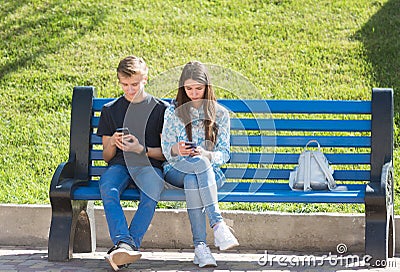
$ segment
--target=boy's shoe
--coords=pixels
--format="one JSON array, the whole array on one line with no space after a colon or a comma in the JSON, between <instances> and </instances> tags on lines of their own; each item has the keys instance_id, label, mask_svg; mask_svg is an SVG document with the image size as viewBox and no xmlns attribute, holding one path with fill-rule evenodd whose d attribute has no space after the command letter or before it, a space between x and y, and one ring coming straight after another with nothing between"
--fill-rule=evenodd
<instances>
[{"instance_id":1,"label":"boy's shoe","mask_svg":"<svg viewBox=\"0 0 400 272\"><path fill-rule=\"evenodd\" d=\"M232 233L229 226L228 227L224 221L223 221L218 224L216 229L214 231L214 238L215 246L219 247L221 251L222 250L226 250L239 245L238 241Z\"/></svg>"},{"instance_id":2,"label":"boy's shoe","mask_svg":"<svg viewBox=\"0 0 400 272\"><path fill-rule=\"evenodd\" d=\"M105 255L105 258L108 263L113 269L115 271L117 271L122 268L126 268L130 265L129 264L121 265L117 265L115 264L110 256L111 255L107 255L106 257Z\"/></svg>"},{"instance_id":3,"label":"boy's shoe","mask_svg":"<svg viewBox=\"0 0 400 272\"><path fill-rule=\"evenodd\" d=\"M212 255L210 249L206 244L202 243L199 244L199 245L195 247L195 254L193 263L199 265L199 267L216 267L217 265L215 258Z\"/></svg>"},{"instance_id":4,"label":"boy's shoe","mask_svg":"<svg viewBox=\"0 0 400 272\"><path fill-rule=\"evenodd\" d=\"M106 260L114 270L114 271L118 271L120 268L125 267L130 264L133 263L141 258L141 254L137 249L137 248L128 244L123 242L119 242L117 245L112 248L107 252L107 256L105 258Z\"/></svg>"},{"instance_id":5,"label":"boy's shoe","mask_svg":"<svg viewBox=\"0 0 400 272\"><path fill-rule=\"evenodd\" d=\"M118 271L120 269L113 261L110 255L106 255L105 258L105 259L110 266L111 266L114 271Z\"/></svg>"}]
</instances>

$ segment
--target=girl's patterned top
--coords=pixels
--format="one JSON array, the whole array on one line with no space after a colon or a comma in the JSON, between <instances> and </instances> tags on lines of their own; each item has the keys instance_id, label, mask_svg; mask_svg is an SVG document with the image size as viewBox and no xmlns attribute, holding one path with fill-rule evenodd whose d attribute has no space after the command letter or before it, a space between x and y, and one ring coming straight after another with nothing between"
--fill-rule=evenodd
<instances>
[{"instance_id":1,"label":"girl's patterned top","mask_svg":"<svg viewBox=\"0 0 400 272\"><path fill-rule=\"evenodd\" d=\"M164 174L166 174L176 162L177 162L186 158L183 156L171 156L171 147L178 142L183 141L189 141L186 132L184 124L181 120L175 113L175 106L173 102L171 105L165 110L164 123L162 133L162 150L166 160L163 166L164 170ZM229 112L222 106L216 103L216 123L218 127L218 133L212 156L211 164L216 172L223 175L219 167L229 160L230 136L230 125ZM190 111L192 119L192 141L205 149L205 131L203 122L204 118L204 112L201 106L198 110L194 107L190 107Z\"/></svg>"}]
</instances>

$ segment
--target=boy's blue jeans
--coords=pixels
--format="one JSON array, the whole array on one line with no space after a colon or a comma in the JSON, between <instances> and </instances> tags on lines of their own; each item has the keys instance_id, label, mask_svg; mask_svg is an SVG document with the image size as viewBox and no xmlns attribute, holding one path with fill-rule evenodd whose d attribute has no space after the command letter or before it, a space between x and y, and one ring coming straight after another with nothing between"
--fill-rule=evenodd
<instances>
[{"instance_id":1,"label":"boy's blue jeans","mask_svg":"<svg viewBox=\"0 0 400 272\"><path fill-rule=\"evenodd\" d=\"M99 183L100 190L107 222L111 239L115 245L121 241L133 245L139 248L141 244L143 237L147 230L153 217L158 200L159 201L161 192L164 188L164 182L161 169L150 166L127 167L123 165L110 165L100 178ZM132 179L140 191L140 202L136 212L131 222L129 228L120 202L120 195L132 181Z\"/></svg>"},{"instance_id":2,"label":"boy's blue jeans","mask_svg":"<svg viewBox=\"0 0 400 272\"><path fill-rule=\"evenodd\" d=\"M206 213L209 219L209 223L211 227L217 223L223 221L218 203L217 189L222 186L223 181L220 176L215 174L213 167L210 164L207 158L198 156L194 157L189 157L175 164L165 175L165 181L179 188L184 188L189 219L190 220L194 246L198 246L201 242L206 243Z\"/></svg>"}]
</instances>

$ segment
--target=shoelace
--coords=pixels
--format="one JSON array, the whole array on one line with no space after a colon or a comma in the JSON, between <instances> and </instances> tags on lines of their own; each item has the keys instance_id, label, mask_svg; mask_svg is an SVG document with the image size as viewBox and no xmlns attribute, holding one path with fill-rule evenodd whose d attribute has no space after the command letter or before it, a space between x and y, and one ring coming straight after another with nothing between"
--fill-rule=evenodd
<instances>
[{"instance_id":1,"label":"shoelace","mask_svg":"<svg viewBox=\"0 0 400 272\"><path fill-rule=\"evenodd\" d=\"M198 246L199 252L203 255L211 255L211 252L208 246L207 246L203 243L202 243Z\"/></svg>"}]
</instances>

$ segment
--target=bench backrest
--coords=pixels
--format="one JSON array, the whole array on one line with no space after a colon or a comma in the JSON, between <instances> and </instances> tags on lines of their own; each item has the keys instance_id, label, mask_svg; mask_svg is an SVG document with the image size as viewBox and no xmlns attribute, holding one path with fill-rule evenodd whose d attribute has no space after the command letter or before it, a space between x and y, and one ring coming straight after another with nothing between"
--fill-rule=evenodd
<instances>
[{"instance_id":1,"label":"bench backrest","mask_svg":"<svg viewBox=\"0 0 400 272\"><path fill-rule=\"evenodd\" d=\"M388 93L381 90L373 90L373 101L284 100L219 100L218 102L231 112L231 161L223 167L227 180L256 180L276 182L287 182L290 172L297 163L298 157L307 142L312 139L317 139L335 171L334 176L335 180L346 182L358 182L379 181L382 164L392 159L390 143L393 143L392 128L393 113L382 108L379 103L387 103ZM93 87L75 87L74 92L72 119L80 119L81 126L74 128L89 135L86 143L82 143L82 138L73 139L76 132L71 124L71 148L72 154L82 158L82 162L78 167L83 178L88 175L92 179L97 179L104 171L105 165L102 161L102 153L101 138L95 135L102 106L113 99L95 98L95 92ZM83 107L84 103L87 110L74 113L75 107ZM374 123L374 115L376 120L381 121ZM387 120L386 124L382 120Z\"/></svg>"}]
</instances>

